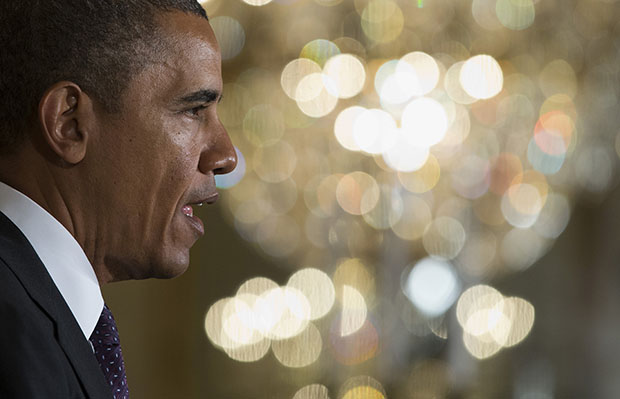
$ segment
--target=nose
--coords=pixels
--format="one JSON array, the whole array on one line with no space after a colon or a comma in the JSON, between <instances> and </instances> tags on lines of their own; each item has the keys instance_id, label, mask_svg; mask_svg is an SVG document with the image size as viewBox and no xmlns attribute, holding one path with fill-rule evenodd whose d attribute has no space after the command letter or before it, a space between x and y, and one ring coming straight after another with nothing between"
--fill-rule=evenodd
<instances>
[{"instance_id":1,"label":"nose","mask_svg":"<svg viewBox=\"0 0 620 399\"><path fill-rule=\"evenodd\" d=\"M212 171L215 174L226 174L232 172L235 168L237 164L237 155L235 149L227 132L223 125L218 121L216 130L211 132L213 139L208 141L212 143L202 152L198 167L201 173L207 174Z\"/></svg>"}]
</instances>

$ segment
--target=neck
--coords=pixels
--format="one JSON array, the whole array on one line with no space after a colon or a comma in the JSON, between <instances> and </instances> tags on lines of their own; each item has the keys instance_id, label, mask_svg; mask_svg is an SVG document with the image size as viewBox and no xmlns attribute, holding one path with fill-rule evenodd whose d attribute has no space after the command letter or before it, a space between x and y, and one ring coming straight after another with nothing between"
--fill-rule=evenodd
<instances>
[{"instance_id":1,"label":"neck","mask_svg":"<svg viewBox=\"0 0 620 399\"><path fill-rule=\"evenodd\" d=\"M44 209L62 224L76 240L84 251L94 270L100 285L107 283L112 279L102 262L103 256L98 258L99 246L93 233L96 229L97 220L87 220L89 214L94 218L97 214L95 209L87 212L88 187L80 183L80 170L79 166L64 167L48 161L30 147L22 150L17 154L0 158L0 180L27 196Z\"/></svg>"}]
</instances>

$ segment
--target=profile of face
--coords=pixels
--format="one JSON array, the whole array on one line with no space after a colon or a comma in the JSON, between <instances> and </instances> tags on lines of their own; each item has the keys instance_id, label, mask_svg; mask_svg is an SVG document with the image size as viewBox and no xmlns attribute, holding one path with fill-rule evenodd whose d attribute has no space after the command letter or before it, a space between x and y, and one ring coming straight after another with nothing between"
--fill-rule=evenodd
<instances>
[{"instance_id":1,"label":"profile of face","mask_svg":"<svg viewBox=\"0 0 620 399\"><path fill-rule=\"evenodd\" d=\"M215 202L217 196L214 175L230 173L237 164L235 150L216 113L222 90L221 57L215 36L207 20L180 12L167 12L158 17L167 44L156 62L149 65L129 83L123 95L121 112L114 114L99 111L96 126L97 132L89 143L92 184L95 188L92 211L98 213L97 238L105 249L103 262L111 281L148 278L169 278L183 273L189 265L189 249L204 232L203 223L192 213L198 204Z\"/></svg>"}]
</instances>

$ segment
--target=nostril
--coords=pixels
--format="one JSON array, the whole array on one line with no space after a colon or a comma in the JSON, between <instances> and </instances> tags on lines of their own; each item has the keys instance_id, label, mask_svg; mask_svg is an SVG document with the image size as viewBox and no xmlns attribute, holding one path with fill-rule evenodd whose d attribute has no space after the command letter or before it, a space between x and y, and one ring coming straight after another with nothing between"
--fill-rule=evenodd
<instances>
[{"instance_id":1,"label":"nostril","mask_svg":"<svg viewBox=\"0 0 620 399\"><path fill-rule=\"evenodd\" d=\"M232 172L236 168L238 160L238 157L236 153L236 148L235 152L231 155L220 161L214 171L215 174L227 174Z\"/></svg>"}]
</instances>

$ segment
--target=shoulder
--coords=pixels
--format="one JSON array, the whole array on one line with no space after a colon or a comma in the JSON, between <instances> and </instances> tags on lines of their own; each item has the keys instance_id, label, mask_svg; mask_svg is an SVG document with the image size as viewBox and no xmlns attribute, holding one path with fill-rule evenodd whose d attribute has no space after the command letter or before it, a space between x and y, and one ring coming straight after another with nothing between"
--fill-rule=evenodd
<instances>
[{"instance_id":1,"label":"shoulder","mask_svg":"<svg viewBox=\"0 0 620 399\"><path fill-rule=\"evenodd\" d=\"M30 296L17 277L0 257L0 346L2 357L0 364L0 398L22 397L26 398L45 397L80 397L78 393L72 394L75 378L71 366L58 342L55 323L38 305Z\"/></svg>"}]
</instances>

